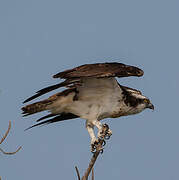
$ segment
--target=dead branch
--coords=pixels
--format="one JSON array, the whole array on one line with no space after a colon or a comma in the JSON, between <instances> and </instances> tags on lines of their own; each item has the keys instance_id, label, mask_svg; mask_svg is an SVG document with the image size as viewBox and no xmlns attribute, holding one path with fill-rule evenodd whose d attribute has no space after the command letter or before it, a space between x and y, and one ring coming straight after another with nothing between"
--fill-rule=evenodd
<instances>
[{"instance_id":1,"label":"dead branch","mask_svg":"<svg viewBox=\"0 0 179 180\"><path fill-rule=\"evenodd\" d=\"M92 168L92 180L94 180L94 168Z\"/></svg>"},{"instance_id":2,"label":"dead branch","mask_svg":"<svg viewBox=\"0 0 179 180\"><path fill-rule=\"evenodd\" d=\"M76 165L75 167L77 173L78 179L78 180L82 179L80 178L80 174L78 169Z\"/></svg>"},{"instance_id":3,"label":"dead branch","mask_svg":"<svg viewBox=\"0 0 179 180\"><path fill-rule=\"evenodd\" d=\"M94 172L93 167L100 153L103 153L103 148L104 140L106 136L107 132L109 128L108 125L105 124L103 127L101 137L102 138L98 139L99 143L96 146L96 151L94 152L89 164L88 167L85 172L81 180L88 180L88 177L92 170L92 180L94 180ZM78 177L78 180L80 180L80 176L77 166L76 168L75 166Z\"/></svg>"},{"instance_id":4,"label":"dead branch","mask_svg":"<svg viewBox=\"0 0 179 180\"><path fill-rule=\"evenodd\" d=\"M93 155L87 169L86 170L83 177L82 176L82 180L87 180L90 173L96 161L98 156L100 153L100 151L96 151Z\"/></svg>"},{"instance_id":5,"label":"dead branch","mask_svg":"<svg viewBox=\"0 0 179 180\"><path fill-rule=\"evenodd\" d=\"M0 142L0 144L2 144L6 138L10 131L11 127L11 121L9 121L8 129L7 130L3 136ZM16 151L12 152L5 152L1 147L0 150L1 152L6 155L12 155L18 152L22 147L20 146Z\"/></svg>"},{"instance_id":6,"label":"dead branch","mask_svg":"<svg viewBox=\"0 0 179 180\"><path fill-rule=\"evenodd\" d=\"M8 152L4 151L1 147L0 150L1 152L6 155L12 155L17 153L22 147L20 146L16 151L12 152Z\"/></svg>"},{"instance_id":7,"label":"dead branch","mask_svg":"<svg viewBox=\"0 0 179 180\"><path fill-rule=\"evenodd\" d=\"M11 128L11 121L9 121L9 123L8 128L6 132L2 138L0 142L1 145L6 138L9 133L9 132Z\"/></svg>"}]
</instances>

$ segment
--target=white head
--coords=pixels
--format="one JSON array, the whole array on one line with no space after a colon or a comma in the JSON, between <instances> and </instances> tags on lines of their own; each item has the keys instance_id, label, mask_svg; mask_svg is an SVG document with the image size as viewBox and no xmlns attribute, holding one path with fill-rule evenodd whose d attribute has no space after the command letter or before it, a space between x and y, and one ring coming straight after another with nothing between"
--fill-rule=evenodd
<instances>
[{"instance_id":1,"label":"white head","mask_svg":"<svg viewBox=\"0 0 179 180\"><path fill-rule=\"evenodd\" d=\"M154 106L147 97L143 96L141 92L137 90L125 87L123 88L124 102L128 107L129 109L130 110L126 113L131 114L135 114L140 112L147 108L154 110Z\"/></svg>"}]
</instances>

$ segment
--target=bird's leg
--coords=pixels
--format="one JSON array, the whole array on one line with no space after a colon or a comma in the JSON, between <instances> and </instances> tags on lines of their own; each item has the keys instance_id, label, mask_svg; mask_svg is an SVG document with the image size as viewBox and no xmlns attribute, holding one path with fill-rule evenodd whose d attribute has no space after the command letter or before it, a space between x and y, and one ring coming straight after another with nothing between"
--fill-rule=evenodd
<instances>
[{"instance_id":1,"label":"bird's leg","mask_svg":"<svg viewBox=\"0 0 179 180\"><path fill-rule=\"evenodd\" d=\"M112 131L110 130L108 125L107 124L103 124L99 121L97 120L92 123L98 128L98 138L100 139L104 139L102 140L107 139L105 140L109 139L112 134ZM104 131L105 128L105 133Z\"/></svg>"},{"instance_id":2,"label":"bird's leg","mask_svg":"<svg viewBox=\"0 0 179 180\"><path fill-rule=\"evenodd\" d=\"M91 152L95 152L96 150L96 146L95 146L98 142L97 138L95 137L94 130L94 125L93 124L86 121L86 127L89 134L91 138Z\"/></svg>"},{"instance_id":3,"label":"bird's leg","mask_svg":"<svg viewBox=\"0 0 179 180\"><path fill-rule=\"evenodd\" d=\"M106 139L109 139L112 134L112 132L109 128L107 124L101 124L101 122L97 120L93 121L86 121L86 127L91 138L91 152L93 152L93 153L97 151L97 150L101 152L102 154L103 150L102 145L103 147L106 143L105 142ZM94 130L94 126L96 126L98 129L98 136L97 134L98 140L95 136Z\"/></svg>"}]
</instances>

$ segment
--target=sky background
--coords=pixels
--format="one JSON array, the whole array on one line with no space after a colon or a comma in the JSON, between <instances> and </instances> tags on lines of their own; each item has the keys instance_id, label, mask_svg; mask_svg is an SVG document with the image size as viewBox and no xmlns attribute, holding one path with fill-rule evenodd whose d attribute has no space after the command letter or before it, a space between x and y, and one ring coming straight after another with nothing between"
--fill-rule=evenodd
<instances>
[{"instance_id":1,"label":"sky background","mask_svg":"<svg viewBox=\"0 0 179 180\"><path fill-rule=\"evenodd\" d=\"M7 151L13 151L20 145L24 146L22 150L15 155L11 156L0 155L0 175L3 180L17 179L21 180L42 179L77 179L74 167L77 165L82 175L91 157L90 148L90 139L85 127L85 121L80 119L58 123L24 132L24 129L33 124L43 113L22 119L21 112L22 102L41 88L57 83L58 81L51 76L60 71L86 63L107 62L119 62L140 67L145 72L143 77L134 77L117 79L121 84L141 90L145 96L149 97L155 106L155 111L147 110L137 115L102 121L108 123L113 132L111 139L107 142L104 152L99 158L95 165L95 179L144 180L179 180L179 120L178 116L179 98L179 69L179 10L179 1L175 0L95 0L88 1L84 0L1 0L0 5L0 135L4 134L8 126L8 121L12 120L12 129L7 139L0 147ZM52 93L42 97L48 97Z\"/></svg>"}]
</instances>

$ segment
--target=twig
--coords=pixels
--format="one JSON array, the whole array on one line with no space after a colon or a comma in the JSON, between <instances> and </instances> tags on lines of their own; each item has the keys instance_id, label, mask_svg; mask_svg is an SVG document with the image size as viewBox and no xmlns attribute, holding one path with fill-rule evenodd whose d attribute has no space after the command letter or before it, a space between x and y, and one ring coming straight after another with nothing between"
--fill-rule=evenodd
<instances>
[{"instance_id":1,"label":"twig","mask_svg":"<svg viewBox=\"0 0 179 180\"><path fill-rule=\"evenodd\" d=\"M6 138L10 131L11 127L11 121L9 121L9 123L8 128L6 132L2 138L0 142L0 144L2 144ZM5 152L1 147L0 150L1 152L6 155L12 155L18 152L22 147L20 146L16 151L12 152ZM0 180L1 180L1 179L0 178Z\"/></svg>"},{"instance_id":2,"label":"twig","mask_svg":"<svg viewBox=\"0 0 179 180\"><path fill-rule=\"evenodd\" d=\"M92 168L92 180L94 180L94 168Z\"/></svg>"},{"instance_id":3,"label":"twig","mask_svg":"<svg viewBox=\"0 0 179 180\"><path fill-rule=\"evenodd\" d=\"M11 121L9 121L9 123L8 128L6 132L2 138L0 142L1 145L6 138L9 133L9 132L11 128Z\"/></svg>"},{"instance_id":4,"label":"twig","mask_svg":"<svg viewBox=\"0 0 179 180\"><path fill-rule=\"evenodd\" d=\"M83 178L82 176L82 180L87 180L90 173L96 161L98 156L99 156L101 149L100 147L100 151L98 148L96 151L93 155L88 166L88 167L85 172ZM99 148L100 144L102 148L102 144L99 143L99 147L98 145Z\"/></svg>"},{"instance_id":5,"label":"twig","mask_svg":"<svg viewBox=\"0 0 179 180\"><path fill-rule=\"evenodd\" d=\"M0 147L0 150L3 154L8 155L12 155L17 153L22 147L20 146L16 151L12 152L6 152L2 149Z\"/></svg>"},{"instance_id":6,"label":"twig","mask_svg":"<svg viewBox=\"0 0 179 180\"><path fill-rule=\"evenodd\" d=\"M79 180L80 180L80 174L78 169L76 165L75 167L77 173L78 179Z\"/></svg>"}]
</instances>

